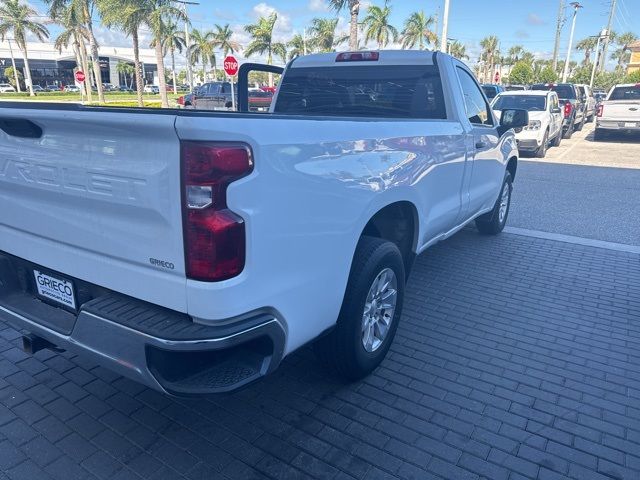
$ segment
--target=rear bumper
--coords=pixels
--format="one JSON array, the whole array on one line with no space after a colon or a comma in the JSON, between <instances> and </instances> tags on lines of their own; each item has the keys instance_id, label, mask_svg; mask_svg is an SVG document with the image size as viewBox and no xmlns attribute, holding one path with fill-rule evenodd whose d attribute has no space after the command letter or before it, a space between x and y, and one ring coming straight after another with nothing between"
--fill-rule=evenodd
<instances>
[{"instance_id":1,"label":"rear bumper","mask_svg":"<svg viewBox=\"0 0 640 480\"><path fill-rule=\"evenodd\" d=\"M285 341L285 332L277 318L270 313L259 313L217 326L207 326L195 323L186 315L119 294L99 289L94 297L82 303L77 312L72 313L42 301L34 295L25 272L32 268L28 262L0 253L0 318L19 331L36 335L59 347L85 355L106 368L160 391L175 395L198 395L228 392L242 387L273 371L279 364L283 356Z\"/></svg>"},{"instance_id":2,"label":"rear bumper","mask_svg":"<svg viewBox=\"0 0 640 480\"><path fill-rule=\"evenodd\" d=\"M629 122L610 120L596 120L596 128L601 129L607 130L630 131L640 131L640 122L636 121L629 121Z\"/></svg>"}]
</instances>

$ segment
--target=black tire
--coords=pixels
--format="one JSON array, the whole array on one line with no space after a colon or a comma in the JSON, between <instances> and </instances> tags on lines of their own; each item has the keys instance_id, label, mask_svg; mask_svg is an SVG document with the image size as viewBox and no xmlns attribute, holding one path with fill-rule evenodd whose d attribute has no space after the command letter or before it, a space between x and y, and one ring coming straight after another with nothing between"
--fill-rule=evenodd
<instances>
[{"instance_id":1,"label":"black tire","mask_svg":"<svg viewBox=\"0 0 640 480\"><path fill-rule=\"evenodd\" d=\"M586 119L583 115L583 118L581 122L577 125L575 126L575 130L577 131L581 131L583 129Z\"/></svg>"},{"instance_id":2,"label":"black tire","mask_svg":"<svg viewBox=\"0 0 640 480\"><path fill-rule=\"evenodd\" d=\"M591 114L587 119L587 123L592 123L594 120L594 116L595 118L594 114Z\"/></svg>"},{"instance_id":3,"label":"black tire","mask_svg":"<svg viewBox=\"0 0 640 480\"><path fill-rule=\"evenodd\" d=\"M563 138L566 139L571 139L572 136L575 128L574 122L572 122L567 129L563 131Z\"/></svg>"},{"instance_id":4,"label":"black tire","mask_svg":"<svg viewBox=\"0 0 640 480\"><path fill-rule=\"evenodd\" d=\"M562 137L562 130L560 130L556 135L552 141L551 145L554 147L558 147L561 145Z\"/></svg>"},{"instance_id":5,"label":"black tire","mask_svg":"<svg viewBox=\"0 0 640 480\"><path fill-rule=\"evenodd\" d=\"M548 129L545 133L541 146L535 151L535 156L538 158L544 158L546 155L549 143L549 139L548 136L549 134Z\"/></svg>"},{"instance_id":6,"label":"black tire","mask_svg":"<svg viewBox=\"0 0 640 480\"><path fill-rule=\"evenodd\" d=\"M375 370L385 357L395 336L401 314L405 285L405 270L402 256L396 244L378 238L363 236L360 240L356 249L342 306L336 326L329 334L315 342L315 351L320 359L342 377L351 381L361 379ZM386 269L392 270L396 278L396 306L391 317L387 334L377 349L371 352L366 350L363 343L363 321L365 309L365 303L376 278Z\"/></svg>"},{"instance_id":7,"label":"black tire","mask_svg":"<svg viewBox=\"0 0 640 480\"><path fill-rule=\"evenodd\" d=\"M491 211L479 217L475 220L476 226L481 233L489 235L498 235L504 228L508 218L513 187L511 174L507 171L505 174L498 198ZM504 190L508 186L508 196L507 200L506 211L502 220L500 217L500 209Z\"/></svg>"}]
</instances>

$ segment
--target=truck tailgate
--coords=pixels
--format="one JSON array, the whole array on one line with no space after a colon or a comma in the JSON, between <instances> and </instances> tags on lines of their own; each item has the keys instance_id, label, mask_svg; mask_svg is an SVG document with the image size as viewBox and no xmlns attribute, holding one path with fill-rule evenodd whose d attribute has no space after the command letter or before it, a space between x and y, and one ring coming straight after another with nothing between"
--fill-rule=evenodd
<instances>
[{"instance_id":1,"label":"truck tailgate","mask_svg":"<svg viewBox=\"0 0 640 480\"><path fill-rule=\"evenodd\" d=\"M15 119L26 119L43 129L41 138L26 138L0 129L0 251L4 251L64 274L180 311L186 311L184 263L180 190L180 148L174 125L176 116L168 114L135 113L88 109L81 111L41 107L37 108L0 108L0 119L10 123Z\"/></svg>"},{"instance_id":2,"label":"truck tailgate","mask_svg":"<svg viewBox=\"0 0 640 480\"><path fill-rule=\"evenodd\" d=\"M614 101L605 101L602 106L602 118L607 121L630 122L635 124L640 122L640 101L628 100L618 100Z\"/></svg>"}]
</instances>

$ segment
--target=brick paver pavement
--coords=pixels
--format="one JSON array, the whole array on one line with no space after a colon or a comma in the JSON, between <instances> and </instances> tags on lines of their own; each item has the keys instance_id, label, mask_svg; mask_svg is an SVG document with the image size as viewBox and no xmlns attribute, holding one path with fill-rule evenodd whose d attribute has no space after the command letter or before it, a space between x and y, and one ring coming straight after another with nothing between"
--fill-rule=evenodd
<instances>
[{"instance_id":1,"label":"brick paver pavement","mask_svg":"<svg viewBox=\"0 0 640 480\"><path fill-rule=\"evenodd\" d=\"M342 385L325 372L307 348L289 358L273 376L238 393L206 399L170 399L67 353L40 352L31 358L18 348L19 334L0 322L0 479L209 479L307 478L330 479L545 479L640 479L640 255L506 234L490 239L468 229L419 257L410 281L402 323L387 361L364 382Z\"/></svg>"}]
</instances>

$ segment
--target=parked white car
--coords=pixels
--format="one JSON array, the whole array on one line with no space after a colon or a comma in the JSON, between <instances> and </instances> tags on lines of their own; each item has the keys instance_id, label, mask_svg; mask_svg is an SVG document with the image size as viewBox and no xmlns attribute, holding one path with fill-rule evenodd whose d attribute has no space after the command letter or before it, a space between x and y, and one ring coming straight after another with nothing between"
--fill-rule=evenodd
<instances>
[{"instance_id":1,"label":"parked white car","mask_svg":"<svg viewBox=\"0 0 640 480\"><path fill-rule=\"evenodd\" d=\"M638 84L621 84L613 87L604 101L599 104L596 119L596 127L594 135L596 140L600 140L608 133L619 131L629 131L640 132L640 83Z\"/></svg>"},{"instance_id":2,"label":"parked white car","mask_svg":"<svg viewBox=\"0 0 640 480\"><path fill-rule=\"evenodd\" d=\"M155 85L146 85L143 90L145 92L143 93L155 94L159 94L160 92L159 86Z\"/></svg>"},{"instance_id":3,"label":"parked white car","mask_svg":"<svg viewBox=\"0 0 640 480\"><path fill-rule=\"evenodd\" d=\"M32 333L24 339L27 352L54 346L81 352L98 363L159 390L179 395L211 394L236 389L273 371L286 355L315 340L320 357L345 378L353 380L367 375L380 364L390 347L400 320L405 286L415 256L473 222L483 234L499 234L507 221L519 157L513 129L529 124L525 110L504 110L498 122L470 68L461 61L439 52L413 51L358 52L297 56L284 71L269 113L251 113L247 89L249 73L241 67L238 85L240 113L186 110L101 111L90 107L47 104L1 106L0 143L0 317L19 330ZM276 67L262 66L260 71L283 72ZM499 242L491 252L501 262Z\"/></svg>"},{"instance_id":4,"label":"parked white car","mask_svg":"<svg viewBox=\"0 0 640 480\"><path fill-rule=\"evenodd\" d=\"M64 88L64 92L71 93L80 93L81 90L80 90L79 86L75 85L66 85Z\"/></svg>"},{"instance_id":5,"label":"parked white car","mask_svg":"<svg viewBox=\"0 0 640 480\"><path fill-rule=\"evenodd\" d=\"M545 91L528 90L524 91L510 91L499 94L492 103L493 110L499 117L503 109L523 109L529 111L529 124L516 134L519 151L534 153L537 157L542 158L546 155L548 146L559 146L562 139L562 128L563 116L557 93L553 91Z\"/></svg>"},{"instance_id":6,"label":"parked white car","mask_svg":"<svg viewBox=\"0 0 640 480\"><path fill-rule=\"evenodd\" d=\"M14 93L16 92L15 88L11 85L7 83L0 83L0 93Z\"/></svg>"}]
</instances>

